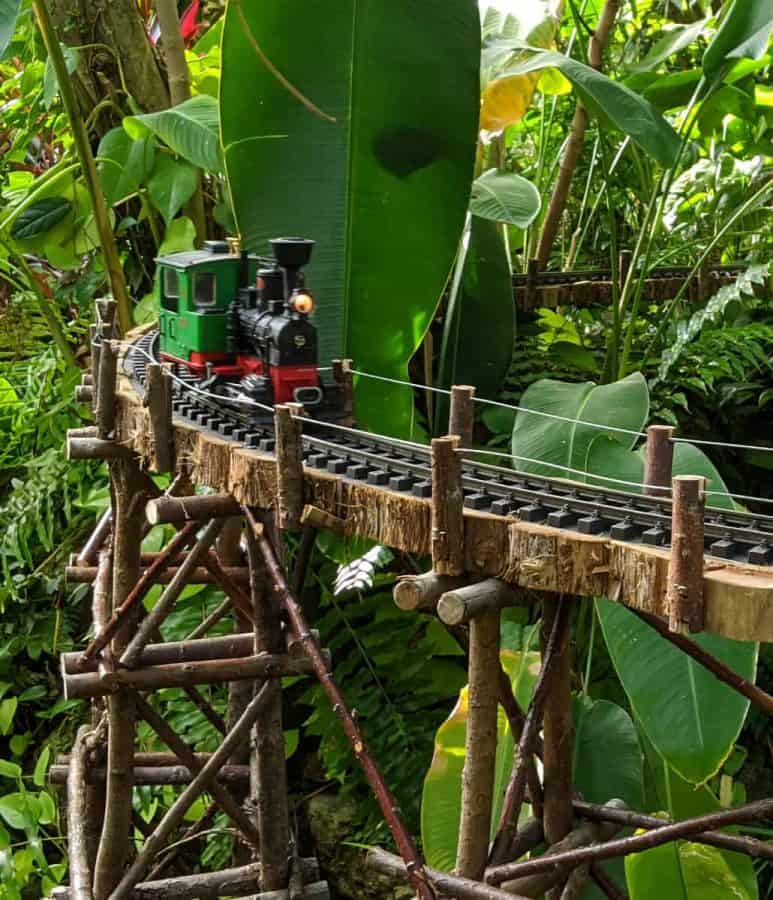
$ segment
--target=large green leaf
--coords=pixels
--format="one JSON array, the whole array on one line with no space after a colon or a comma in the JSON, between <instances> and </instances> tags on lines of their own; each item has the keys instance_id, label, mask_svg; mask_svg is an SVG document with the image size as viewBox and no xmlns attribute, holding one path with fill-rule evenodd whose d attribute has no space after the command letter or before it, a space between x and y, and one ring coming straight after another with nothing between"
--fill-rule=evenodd
<instances>
[{"instance_id":1,"label":"large green leaf","mask_svg":"<svg viewBox=\"0 0 773 900\"><path fill-rule=\"evenodd\" d=\"M226 164L239 229L246 248L266 252L266 240L281 234L302 234L318 243L308 270L308 283L319 299L315 319L319 331L321 364L345 352L359 369L405 380L409 361L427 329L449 274L463 225L472 177L480 102L479 85L480 27L476 2L472 0L267 0L229 5L224 31L221 115ZM382 431L404 434L410 430L413 408L410 390L362 378L356 385L357 419ZM308 99L304 104L279 81L277 71ZM272 67L257 54L253 40ZM323 112L310 111L308 100Z\"/></svg>"},{"instance_id":2,"label":"large green leaf","mask_svg":"<svg viewBox=\"0 0 773 900\"><path fill-rule=\"evenodd\" d=\"M222 171L223 166L218 133L219 121L218 102L213 98L202 93L168 109L142 115L125 117L122 125L133 139L142 139L154 134L167 144L173 151L196 166L210 172ZM245 85L241 84L242 104L245 99ZM251 103L244 106L250 108L251 114L255 114L255 107ZM251 202L260 205L256 198L252 197Z\"/></svg>"},{"instance_id":3,"label":"large green leaf","mask_svg":"<svg viewBox=\"0 0 773 900\"><path fill-rule=\"evenodd\" d=\"M769 38L773 27L773 0L734 0L726 13L714 38L705 52L703 59L703 68L706 76L712 79L718 77L729 62L744 58L758 59L766 52Z\"/></svg>"},{"instance_id":4,"label":"large green leaf","mask_svg":"<svg viewBox=\"0 0 773 900\"><path fill-rule=\"evenodd\" d=\"M644 484L644 444L634 453L605 435L601 434L593 439L588 448L585 464L588 482L640 494L643 489L631 485ZM706 478L706 488L709 493L706 499L707 506L722 509L733 509L738 508L731 497L722 495L728 490L719 472L702 450L694 445L680 442L674 445L672 475L697 475ZM616 486L614 479L621 481Z\"/></svg>"},{"instance_id":5,"label":"large green leaf","mask_svg":"<svg viewBox=\"0 0 773 900\"><path fill-rule=\"evenodd\" d=\"M658 751L675 771L693 784L702 784L716 773L732 749L745 719L749 702L719 681L680 650L667 642L656 632L621 604L599 599L596 606L606 642L616 670L641 726ZM710 633L695 636L696 642L746 679L755 680L758 645L733 641Z\"/></svg>"},{"instance_id":6,"label":"large green leaf","mask_svg":"<svg viewBox=\"0 0 773 900\"><path fill-rule=\"evenodd\" d=\"M11 231L11 236L18 240L24 240L29 239L48 231L60 222L70 213L72 206L68 199L64 197L48 197L38 201L23 211L14 222Z\"/></svg>"},{"instance_id":7,"label":"large green leaf","mask_svg":"<svg viewBox=\"0 0 773 900\"><path fill-rule=\"evenodd\" d=\"M718 849L691 843L670 843L639 854L633 854L625 858L626 878L630 900L650 900L654 897L662 897L671 900L753 900L756 895L750 894Z\"/></svg>"},{"instance_id":8,"label":"large green leaf","mask_svg":"<svg viewBox=\"0 0 773 900\"><path fill-rule=\"evenodd\" d=\"M497 222L505 222L521 228L528 228L540 211L541 199L537 188L528 180L516 174L490 169L473 182L470 204L470 210L474 215Z\"/></svg>"},{"instance_id":9,"label":"large green leaf","mask_svg":"<svg viewBox=\"0 0 773 900\"><path fill-rule=\"evenodd\" d=\"M680 145L679 137L671 126L655 109L651 104L622 84L616 82L594 69L575 60L553 51L535 51L530 58L509 70L510 74L524 74L552 67L557 68L571 83L588 112L610 122L621 131L629 136L647 153L665 167L674 165L678 157Z\"/></svg>"},{"instance_id":10,"label":"large green leaf","mask_svg":"<svg viewBox=\"0 0 773 900\"><path fill-rule=\"evenodd\" d=\"M123 127L118 127L107 132L100 142L98 150L99 170L101 182L106 201L110 205L117 203L136 193L147 178L153 167L155 156L155 140L152 136L136 140L132 139Z\"/></svg>"},{"instance_id":11,"label":"large green leaf","mask_svg":"<svg viewBox=\"0 0 773 900\"><path fill-rule=\"evenodd\" d=\"M515 328L511 273L500 228L492 221L472 216L469 241L460 288L450 304L441 352L440 379L443 385L467 384L476 386L478 396L495 397L507 372L512 356ZM440 403L439 407L439 428L443 430L447 412L447 404Z\"/></svg>"},{"instance_id":12,"label":"large green leaf","mask_svg":"<svg viewBox=\"0 0 773 900\"><path fill-rule=\"evenodd\" d=\"M21 4L21 0L0 0L0 58L10 42L14 32L17 19Z\"/></svg>"},{"instance_id":13,"label":"large green leaf","mask_svg":"<svg viewBox=\"0 0 773 900\"><path fill-rule=\"evenodd\" d=\"M635 433L641 432L649 413L649 396L646 381L640 373L633 374L613 384L597 386L590 382L576 384L544 379L532 384L523 395L513 429L512 448L515 464L519 470L561 477L561 465L584 471L588 449L594 438L604 434L627 450L631 450L637 439ZM527 413L528 408L560 418L554 418Z\"/></svg>"},{"instance_id":14,"label":"large green leaf","mask_svg":"<svg viewBox=\"0 0 773 900\"><path fill-rule=\"evenodd\" d=\"M199 174L195 167L183 161L174 159L166 154L161 154L158 159L152 174L148 181L147 187L149 196L162 215L167 225L171 222L183 206L193 195L198 185Z\"/></svg>"},{"instance_id":15,"label":"large green leaf","mask_svg":"<svg viewBox=\"0 0 773 900\"><path fill-rule=\"evenodd\" d=\"M461 787L465 753L465 738L468 707L468 690L465 685L449 718L441 725L436 734L433 759L424 781L421 811L421 834L426 859L429 864L444 871L452 871L455 864L461 808ZM527 706L539 671L540 659L538 652L521 653L505 650L501 654L502 664L511 679L516 697L523 707ZM492 817L492 838L498 824L505 789L512 767L514 744L509 727L500 707L498 711L498 737L494 789L494 809Z\"/></svg>"},{"instance_id":16,"label":"large green leaf","mask_svg":"<svg viewBox=\"0 0 773 900\"><path fill-rule=\"evenodd\" d=\"M676 26L664 34L653 46L643 59L629 67L631 72L648 72L656 69L672 55L686 48L702 34L706 26L706 20L702 19L688 25Z\"/></svg>"}]
</instances>

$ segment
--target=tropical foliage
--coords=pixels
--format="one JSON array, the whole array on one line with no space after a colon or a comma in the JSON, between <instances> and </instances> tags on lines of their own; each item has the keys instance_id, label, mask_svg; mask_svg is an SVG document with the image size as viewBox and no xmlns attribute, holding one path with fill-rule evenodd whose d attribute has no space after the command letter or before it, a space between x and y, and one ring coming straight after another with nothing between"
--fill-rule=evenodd
<instances>
[{"instance_id":1,"label":"tropical foliage","mask_svg":"<svg viewBox=\"0 0 773 900\"><path fill-rule=\"evenodd\" d=\"M151 321L153 257L238 231L251 250L282 231L312 237L318 244L308 278L318 296L323 357L352 356L358 370L431 387L473 383L480 398L519 408L478 404L474 446L521 470L636 492L643 482L642 431L652 421L667 422L697 441L770 446L773 344L770 284L773 104L770 0L583 2L438 0L271 0L204 4L202 22L183 21L191 98L171 107L151 3L113 0L108 14L124 18L126 30L93 25L54 16L65 64L85 123L137 323ZM56 656L84 638L88 592L63 582L62 567L109 501L100 469L65 462L64 431L88 418L70 399L84 364L92 301L108 286L90 188L56 76L27 0L0 1L0 726L0 893L12 899L44 895L68 877L61 814L46 771L85 718L81 703L59 699ZM669 646L620 605L602 598L578 604L574 630L574 782L588 801L622 798L634 809L681 818L771 793L768 727L748 705ZM433 864L450 870L455 862L467 702L462 651L435 619L396 610L388 594L397 574L420 570L426 561L328 537L317 544L304 602L316 612L322 639L413 829ZM733 853L684 842L639 854L608 870L635 900L656 895L693 900L770 897L771 871ZM335 789L358 800L353 841L387 841L379 815L318 688L290 684L286 744L296 796ZM447 405L441 395L361 378L357 382L357 418L366 428L419 439L446 430ZM549 269L610 269L613 299L607 306L514 311L512 280L538 254ZM769 452L679 443L674 471L707 476L713 506L733 509L732 492L771 497ZM517 695L526 703L538 666L538 613L519 610L503 618L502 658ZM661 303L645 300L644 281L655 266L682 265L696 281L709 263L742 265L735 282L696 300L688 284ZM745 677L773 687L771 649L701 634L697 641ZM215 747L219 735L181 691L163 691L157 702L173 726L200 751ZM214 589L188 589L164 629L171 640L188 632L219 602ZM203 867L225 864L234 849L226 823L218 818L187 861ZM164 789L143 787L135 793L135 812L151 822L171 800ZM499 724L497 798L512 766L512 739L504 719ZM158 749L150 730L140 730L142 749ZM209 699L224 713L226 693L215 689Z\"/></svg>"}]
</instances>

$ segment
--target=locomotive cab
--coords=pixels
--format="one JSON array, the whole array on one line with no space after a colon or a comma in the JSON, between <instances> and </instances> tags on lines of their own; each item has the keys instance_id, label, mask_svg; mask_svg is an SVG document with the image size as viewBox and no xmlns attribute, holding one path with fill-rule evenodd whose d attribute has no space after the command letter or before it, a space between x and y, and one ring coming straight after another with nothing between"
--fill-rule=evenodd
<instances>
[{"instance_id":1,"label":"locomotive cab","mask_svg":"<svg viewBox=\"0 0 773 900\"><path fill-rule=\"evenodd\" d=\"M225 370L221 374L238 374L233 362L234 347L229 327L231 306L244 279L254 283L260 259L256 256L243 257L232 252L227 241L207 241L202 250L172 254L157 259L156 293L158 302L160 347L162 358L182 364L198 375L204 375L209 364Z\"/></svg>"}]
</instances>

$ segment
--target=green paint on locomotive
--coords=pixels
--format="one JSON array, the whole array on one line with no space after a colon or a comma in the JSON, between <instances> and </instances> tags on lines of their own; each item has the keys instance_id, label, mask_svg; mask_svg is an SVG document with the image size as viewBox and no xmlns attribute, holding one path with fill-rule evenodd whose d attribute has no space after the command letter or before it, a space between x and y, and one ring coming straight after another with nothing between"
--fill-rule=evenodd
<instances>
[{"instance_id":1,"label":"green paint on locomotive","mask_svg":"<svg viewBox=\"0 0 773 900\"><path fill-rule=\"evenodd\" d=\"M157 259L155 292L158 311L160 352L190 362L192 353L224 353L233 349L228 346L228 312L230 304L237 298L241 278L242 262L240 256L229 253L225 242L212 242L206 244L204 250L171 254ZM251 255L248 259L248 283L255 284L259 258Z\"/></svg>"}]
</instances>

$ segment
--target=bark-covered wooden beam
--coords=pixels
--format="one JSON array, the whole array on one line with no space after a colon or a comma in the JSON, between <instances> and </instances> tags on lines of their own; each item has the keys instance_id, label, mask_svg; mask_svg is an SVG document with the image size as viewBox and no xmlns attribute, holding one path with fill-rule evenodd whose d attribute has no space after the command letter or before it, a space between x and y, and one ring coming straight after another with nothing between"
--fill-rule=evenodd
<instances>
[{"instance_id":1,"label":"bark-covered wooden beam","mask_svg":"<svg viewBox=\"0 0 773 900\"><path fill-rule=\"evenodd\" d=\"M97 566L84 566L79 565L65 567L65 580L71 584L90 584L94 582L97 574ZM224 579L216 577L208 566L200 565L193 570L188 581L188 585L214 585L221 586ZM248 586L249 582L249 576L247 568L243 566L228 566L221 569L229 581L241 588ZM179 571L179 565L170 565L156 577L156 584L167 585L172 581ZM148 567L144 564L140 570L140 575L144 574ZM211 556L203 558L202 562L210 562Z\"/></svg>"},{"instance_id":2,"label":"bark-covered wooden beam","mask_svg":"<svg viewBox=\"0 0 773 900\"><path fill-rule=\"evenodd\" d=\"M63 675L65 697L69 699L85 699L113 694L123 686L131 687L144 691L209 684L251 679L275 679L312 673L313 668L307 660L283 654L262 654L226 659L207 659L130 669L117 668L111 673L89 672Z\"/></svg>"},{"instance_id":3,"label":"bark-covered wooden beam","mask_svg":"<svg viewBox=\"0 0 773 900\"><path fill-rule=\"evenodd\" d=\"M408 575L400 577L393 590L393 597L396 604L401 610L410 611L435 612L440 598L445 593L466 586L471 579L463 575L449 576L428 572L417 575Z\"/></svg>"},{"instance_id":4,"label":"bark-covered wooden beam","mask_svg":"<svg viewBox=\"0 0 773 900\"><path fill-rule=\"evenodd\" d=\"M303 507L303 496L304 490L302 426L300 419L304 408L299 404L288 404L276 405L274 413L278 522L279 528L293 528L299 526Z\"/></svg>"},{"instance_id":5,"label":"bark-covered wooden beam","mask_svg":"<svg viewBox=\"0 0 773 900\"><path fill-rule=\"evenodd\" d=\"M330 667L316 643L300 607L290 588L274 550L265 534L262 524L257 522L249 509L244 507L245 516L284 610L289 624L301 642L334 711L340 720L345 734L369 784L375 795L399 852L409 869L408 877L420 900L435 900L434 892L427 884L423 863L413 840L402 818L396 801L387 785L377 764L368 751L360 728L349 710L341 693L334 680Z\"/></svg>"},{"instance_id":6,"label":"bark-covered wooden beam","mask_svg":"<svg viewBox=\"0 0 773 900\"><path fill-rule=\"evenodd\" d=\"M671 488L674 443L672 439L674 431L673 426L657 425L648 426L645 450L645 460L643 481L644 485L644 493L650 495L668 495Z\"/></svg>"},{"instance_id":7,"label":"bark-covered wooden beam","mask_svg":"<svg viewBox=\"0 0 773 900\"><path fill-rule=\"evenodd\" d=\"M517 746L512 773L506 789L500 823L490 854L490 863L495 866L509 858L517 830L519 814L524 799L527 782L528 763L532 757L550 687L552 672L558 661L570 618L570 603L562 601L553 620L551 634L542 658L542 665L533 693L522 734Z\"/></svg>"},{"instance_id":8,"label":"bark-covered wooden beam","mask_svg":"<svg viewBox=\"0 0 773 900\"><path fill-rule=\"evenodd\" d=\"M146 369L146 403L148 407L153 444L154 470L160 473L174 471L174 447L172 423L172 410L173 396L171 375L160 364L150 363Z\"/></svg>"},{"instance_id":9,"label":"bark-covered wooden beam","mask_svg":"<svg viewBox=\"0 0 773 900\"><path fill-rule=\"evenodd\" d=\"M138 786L144 785L157 786L177 786L189 784L195 776L194 772L186 766L178 763L167 765L135 765L133 769L133 785ZM245 785L249 780L249 767L244 765L224 765L217 775L217 781L227 785ZM69 783L69 766L56 763L49 768L48 779L52 785L63 785ZM103 766L88 766L86 784L103 784L107 779L107 769ZM202 754L196 754L198 759Z\"/></svg>"},{"instance_id":10,"label":"bark-covered wooden beam","mask_svg":"<svg viewBox=\"0 0 773 900\"><path fill-rule=\"evenodd\" d=\"M473 386L460 385L451 387L448 434L457 436L460 440L460 446L466 448L472 445L474 418L474 404L473 400L476 390Z\"/></svg>"},{"instance_id":11,"label":"bark-covered wooden beam","mask_svg":"<svg viewBox=\"0 0 773 900\"><path fill-rule=\"evenodd\" d=\"M698 476L677 476L672 483L672 532L667 597L670 631L678 633L700 632L704 629L705 614L703 598L705 489L705 478Z\"/></svg>"},{"instance_id":12,"label":"bark-covered wooden beam","mask_svg":"<svg viewBox=\"0 0 773 900\"><path fill-rule=\"evenodd\" d=\"M460 575L465 571L464 548L464 517L461 458L458 452L460 441L457 436L433 439L431 446L432 462L431 539L433 571L440 575Z\"/></svg>"},{"instance_id":13,"label":"bark-covered wooden beam","mask_svg":"<svg viewBox=\"0 0 773 900\"><path fill-rule=\"evenodd\" d=\"M145 508L145 514L149 523L153 525L183 523L194 521L202 523L210 519L234 517L240 515L240 507L231 494L213 494L207 495L172 496L165 495L149 501Z\"/></svg>"},{"instance_id":14,"label":"bark-covered wooden beam","mask_svg":"<svg viewBox=\"0 0 773 900\"><path fill-rule=\"evenodd\" d=\"M194 779L168 809L131 864L110 896L110 900L129 900L133 895L133 890L149 870L155 857L164 846L172 833L182 822L188 810L204 791L210 790L219 770L226 762L236 746L246 738L262 710L268 696L263 685L238 721Z\"/></svg>"},{"instance_id":15,"label":"bark-covered wooden beam","mask_svg":"<svg viewBox=\"0 0 773 900\"><path fill-rule=\"evenodd\" d=\"M526 861L507 864L494 867L487 872L486 879L488 883L498 884L536 872L545 871L557 866L575 866L632 854L704 832L741 824L750 824L773 816L773 798L673 823L632 837L622 838L591 846Z\"/></svg>"},{"instance_id":16,"label":"bark-covered wooden beam","mask_svg":"<svg viewBox=\"0 0 773 900\"><path fill-rule=\"evenodd\" d=\"M499 611L504 608L522 605L527 605L530 601L527 592L513 588L499 579L491 578L444 592L439 599L437 607L438 616L445 625L454 626L471 622L477 617Z\"/></svg>"},{"instance_id":17,"label":"bark-covered wooden beam","mask_svg":"<svg viewBox=\"0 0 773 900\"><path fill-rule=\"evenodd\" d=\"M87 803L89 795L87 788L88 754L87 736L91 733L89 726L85 725L79 728L72 750L68 769L67 791L68 858L71 886L71 895L74 900L93 900L92 880L86 836L88 831L87 822L90 811Z\"/></svg>"}]
</instances>

